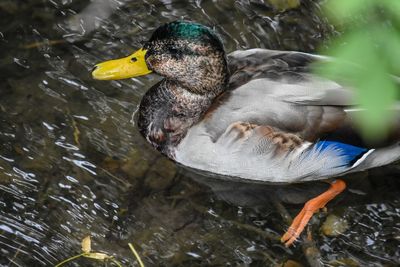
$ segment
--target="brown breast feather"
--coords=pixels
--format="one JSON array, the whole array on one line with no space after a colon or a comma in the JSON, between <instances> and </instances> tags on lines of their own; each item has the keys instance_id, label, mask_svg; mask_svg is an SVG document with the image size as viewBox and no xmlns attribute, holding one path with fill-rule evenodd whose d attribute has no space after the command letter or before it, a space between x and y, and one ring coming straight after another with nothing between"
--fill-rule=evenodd
<instances>
[{"instance_id":1,"label":"brown breast feather","mask_svg":"<svg viewBox=\"0 0 400 267\"><path fill-rule=\"evenodd\" d=\"M223 136L220 137L226 138L226 143L230 144L237 143L241 143L246 142L249 146L253 145L256 146L265 141L273 145L274 152L278 154L284 154L294 149L299 147L303 144L303 140L295 134L287 133L276 129L267 125L258 125L245 122L235 122L230 125Z\"/></svg>"}]
</instances>

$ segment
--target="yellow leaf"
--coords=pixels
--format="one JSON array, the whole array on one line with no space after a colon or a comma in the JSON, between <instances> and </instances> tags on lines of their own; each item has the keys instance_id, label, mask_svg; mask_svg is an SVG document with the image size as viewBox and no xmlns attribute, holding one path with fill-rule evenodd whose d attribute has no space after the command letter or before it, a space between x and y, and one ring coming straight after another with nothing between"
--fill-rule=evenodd
<instances>
[{"instance_id":1,"label":"yellow leaf","mask_svg":"<svg viewBox=\"0 0 400 267\"><path fill-rule=\"evenodd\" d=\"M84 257L98 260L103 260L111 258L111 256L106 255L108 254L98 252L94 252L92 253L87 253L83 255Z\"/></svg>"},{"instance_id":2,"label":"yellow leaf","mask_svg":"<svg viewBox=\"0 0 400 267\"><path fill-rule=\"evenodd\" d=\"M91 249L91 240L90 236L86 236L82 241L81 243L82 249L83 252L86 253L90 253Z\"/></svg>"}]
</instances>

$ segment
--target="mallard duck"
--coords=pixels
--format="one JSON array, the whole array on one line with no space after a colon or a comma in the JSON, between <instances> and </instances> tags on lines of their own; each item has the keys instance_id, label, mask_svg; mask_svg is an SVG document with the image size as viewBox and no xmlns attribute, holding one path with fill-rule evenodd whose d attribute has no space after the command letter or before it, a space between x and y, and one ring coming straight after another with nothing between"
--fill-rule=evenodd
<instances>
[{"instance_id":1,"label":"mallard duck","mask_svg":"<svg viewBox=\"0 0 400 267\"><path fill-rule=\"evenodd\" d=\"M324 57L300 52L278 51L259 49L236 51L226 55L222 42L216 33L208 27L189 21L175 21L158 27L144 46L130 56L97 64L92 72L93 78L103 80L124 79L152 73L160 74L164 79L149 89L142 99L138 112L137 126L140 132L152 146L171 159L185 166L213 173L259 182L294 183L340 177L346 174L387 164L399 159L400 147L398 141L392 141L381 147L372 147L364 143L357 132L353 122L354 115L360 111L354 105L354 92L347 87L337 82L320 77L310 72L310 63L328 60ZM347 187L342 179L330 180L330 188L319 196L307 202L281 240L287 245L291 245L299 236L314 213Z\"/></svg>"}]
</instances>

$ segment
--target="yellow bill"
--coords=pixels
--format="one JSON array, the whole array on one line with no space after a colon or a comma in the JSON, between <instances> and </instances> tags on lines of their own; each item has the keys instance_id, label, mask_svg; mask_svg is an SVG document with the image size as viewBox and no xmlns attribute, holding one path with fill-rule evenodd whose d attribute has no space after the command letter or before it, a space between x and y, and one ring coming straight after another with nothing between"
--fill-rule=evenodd
<instances>
[{"instance_id":1,"label":"yellow bill","mask_svg":"<svg viewBox=\"0 0 400 267\"><path fill-rule=\"evenodd\" d=\"M148 69L145 59L145 55L147 50L141 48L139 50L127 57L108 61L103 62L96 65L92 73L92 78L100 80L112 80L125 79L145 75L151 73L152 71Z\"/></svg>"}]
</instances>

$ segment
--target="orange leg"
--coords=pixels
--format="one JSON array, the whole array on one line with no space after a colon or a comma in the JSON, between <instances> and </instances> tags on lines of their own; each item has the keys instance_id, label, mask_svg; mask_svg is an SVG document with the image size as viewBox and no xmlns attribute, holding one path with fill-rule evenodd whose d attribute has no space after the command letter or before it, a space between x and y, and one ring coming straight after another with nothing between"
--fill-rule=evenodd
<instances>
[{"instance_id":1,"label":"orange leg","mask_svg":"<svg viewBox=\"0 0 400 267\"><path fill-rule=\"evenodd\" d=\"M295 218L292 223L287 232L282 236L281 241L287 247L293 244L293 243L300 235L311 218L315 212L324 207L329 201L333 199L339 194L346 188L346 183L342 180L339 179L332 182L330 188L326 191L320 195L308 201L300 212Z\"/></svg>"}]
</instances>

